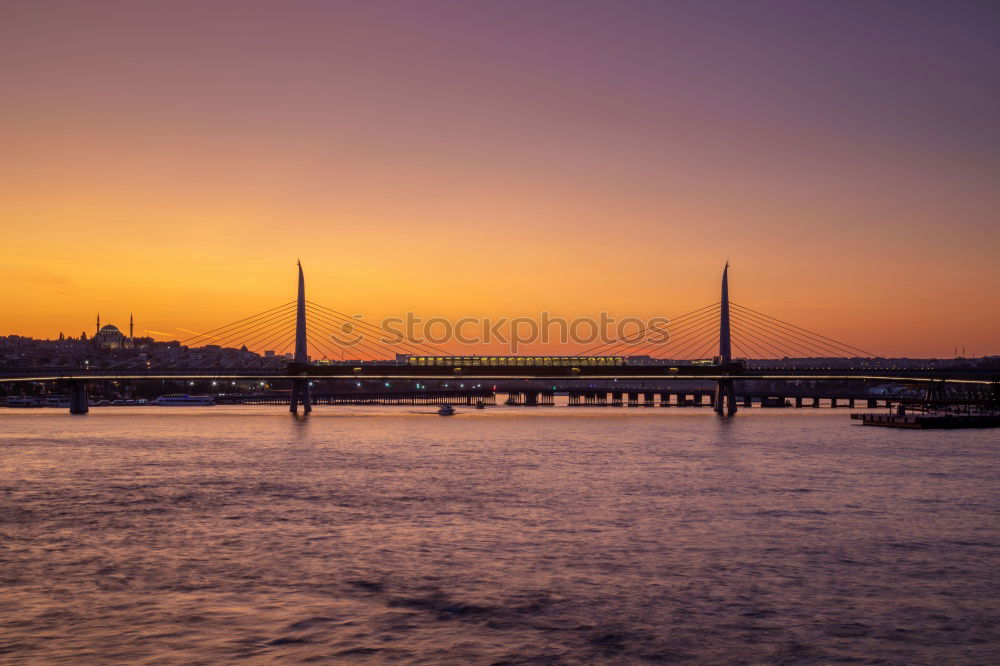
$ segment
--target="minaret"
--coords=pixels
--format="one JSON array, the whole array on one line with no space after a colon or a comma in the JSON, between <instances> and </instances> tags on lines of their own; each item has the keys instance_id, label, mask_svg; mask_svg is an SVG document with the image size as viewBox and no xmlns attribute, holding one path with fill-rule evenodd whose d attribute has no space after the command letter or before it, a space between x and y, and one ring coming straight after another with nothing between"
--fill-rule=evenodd
<instances>
[{"instance_id":1,"label":"minaret","mask_svg":"<svg viewBox=\"0 0 1000 666\"><path fill-rule=\"evenodd\" d=\"M134 314L130 313L129 328L129 337L131 343L134 339L134 322L133 315Z\"/></svg>"},{"instance_id":2,"label":"minaret","mask_svg":"<svg viewBox=\"0 0 1000 666\"><path fill-rule=\"evenodd\" d=\"M98 312L97 316L96 325L96 329L95 336L97 332L98 334L99 332L101 327L100 320L100 316Z\"/></svg>"}]
</instances>

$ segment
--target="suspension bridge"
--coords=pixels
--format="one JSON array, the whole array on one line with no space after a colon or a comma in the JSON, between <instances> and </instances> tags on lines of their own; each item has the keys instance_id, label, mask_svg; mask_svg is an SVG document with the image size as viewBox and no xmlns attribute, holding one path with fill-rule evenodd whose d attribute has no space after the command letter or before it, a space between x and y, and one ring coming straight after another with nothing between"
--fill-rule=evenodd
<instances>
[{"instance_id":1,"label":"suspension bridge","mask_svg":"<svg viewBox=\"0 0 1000 666\"><path fill-rule=\"evenodd\" d=\"M719 301L670 319L669 336L655 342L640 337L646 328L568 356L513 356L455 355L426 341L404 336L387 343L383 328L307 299L302 264L298 265L297 299L177 342L180 347L267 349L292 356L282 371L239 368L217 363L179 362L173 348L162 353L126 359L98 368L75 368L46 372L0 372L0 383L61 382L68 386L70 413L88 412L88 384L107 381L237 381L282 382L290 385L290 412L311 411L314 400L311 387L318 380L390 380L428 381L450 379L481 383L502 380L545 380L546 389L514 390L508 404L546 404L555 390L569 390L571 405L576 404L609 404L638 404L639 394L649 406L656 391L611 390L609 382L696 380L715 383L707 401L718 414L735 415L741 398L744 406L751 404L749 391L737 396L737 381L903 382L932 387L939 392L944 385L961 386L963 390L983 392L998 385L995 372L968 366L912 368L895 367L877 355L729 300L729 264L723 271ZM662 404L705 404L706 391L660 391ZM808 365L776 362L788 358L815 359ZM594 382L604 382L608 391L594 391ZM323 402L334 404L351 400L331 400L328 394ZM345 330L352 332L352 339L344 341ZM356 358L345 362L346 353Z\"/></svg>"}]
</instances>

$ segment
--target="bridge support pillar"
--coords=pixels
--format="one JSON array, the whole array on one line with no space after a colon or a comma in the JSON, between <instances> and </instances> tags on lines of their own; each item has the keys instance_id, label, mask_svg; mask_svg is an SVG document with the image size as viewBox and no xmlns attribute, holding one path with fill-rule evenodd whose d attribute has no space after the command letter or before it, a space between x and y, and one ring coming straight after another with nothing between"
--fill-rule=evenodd
<instances>
[{"instance_id":1,"label":"bridge support pillar","mask_svg":"<svg viewBox=\"0 0 1000 666\"><path fill-rule=\"evenodd\" d=\"M290 402L290 412L295 415L298 410L298 406L301 401L304 413L308 413L312 412L311 395L308 379L293 379Z\"/></svg>"},{"instance_id":2,"label":"bridge support pillar","mask_svg":"<svg viewBox=\"0 0 1000 666\"><path fill-rule=\"evenodd\" d=\"M799 396L795 398L795 407L798 408L802 408L803 406L803 397Z\"/></svg>"},{"instance_id":3,"label":"bridge support pillar","mask_svg":"<svg viewBox=\"0 0 1000 666\"><path fill-rule=\"evenodd\" d=\"M69 410L71 414L84 414L89 412L89 400L87 388L87 383L80 381L73 381L69 383Z\"/></svg>"},{"instance_id":4,"label":"bridge support pillar","mask_svg":"<svg viewBox=\"0 0 1000 666\"><path fill-rule=\"evenodd\" d=\"M715 411L720 415L724 415L733 416L737 411L737 405L734 382L730 379L718 380L714 403Z\"/></svg>"},{"instance_id":5,"label":"bridge support pillar","mask_svg":"<svg viewBox=\"0 0 1000 666\"><path fill-rule=\"evenodd\" d=\"M298 288L297 299L294 360L296 364L309 364L307 345L307 332L306 305L304 281L304 275L300 261L298 267ZM310 413L312 409L308 377L294 378L290 399L290 412L293 414L297 413L298 403L302 402L304 413Z\"/></svg>"}]
</instances>

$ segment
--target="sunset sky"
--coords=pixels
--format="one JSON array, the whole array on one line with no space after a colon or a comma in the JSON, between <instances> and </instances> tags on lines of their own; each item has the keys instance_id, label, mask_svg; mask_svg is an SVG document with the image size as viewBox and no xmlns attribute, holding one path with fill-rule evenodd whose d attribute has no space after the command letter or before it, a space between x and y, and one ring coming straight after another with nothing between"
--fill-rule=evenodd
<instances>
[{"instance_id":1,"label":"sunset sky","mask_svg":"<svg viewBox=\"0 0 1000 666\"><path fill-rule=\"evenodd\" d=\"M427 316L535 316L544 309L561 315L672 316L717 301L722 265L730 259L733 300L884 355L949 356L963 344L971 355L1000 352L1000 2L425 1L371 2L4 2L0 7L0 147L0 333L50 337L92 332L96 313L123 328L134 311L137 331L205 330L294 299L296 258L305 266L310 300L371 319L411 311Z\"/></svg>"}]
</instances>

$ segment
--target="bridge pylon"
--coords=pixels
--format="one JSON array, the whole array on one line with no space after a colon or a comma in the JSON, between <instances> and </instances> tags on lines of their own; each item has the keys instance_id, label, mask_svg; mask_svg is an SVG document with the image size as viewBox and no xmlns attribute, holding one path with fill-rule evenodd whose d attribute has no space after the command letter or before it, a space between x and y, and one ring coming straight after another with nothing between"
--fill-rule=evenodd
<instances>
[{"instance_id":1,"label":"bridge pylon","mask_svg":"<svg viewBox=\"0 0 1000 666\"><path fill-rule=\"evenodd\" d=\"M69 409L71 414L86 414L89 410L89 400L86 381L69 381Z\"/></svg>"},{"instance_id":2,"label":"bridge pylon","mask_svg":"<svg viewBox=\"0 0 1000 666\"><path fill-rule=\"evenodd\" d=\"M303 270L300 262L298 262L298 287L296 320L294 363L303 365L308 363L305 291ZM297 413L299 403L302 402L304 414L312 411L311 398L308 377L294 379L290 399L290 413Z\"/></svg>"},{"instance_id":3,"label":"bridge pylon","mask_svg":"<svg viewBox=\"0 0 1000 666\"><path fill-rule=\"evenodd\" d=\"M721 296L719 342L719 361L725 367L732 363L731 348L730 309L728 286L728 269L729 265L727 260L722 277ZM734 380L730 379L718 380L715 398L715 411L720 415L734 415L737 411Z\"/></svg>"}]
</instances>

